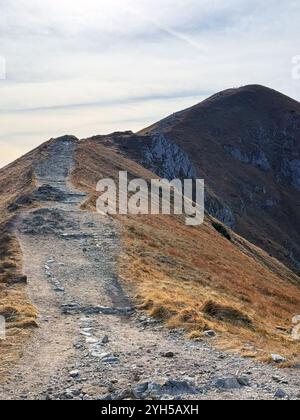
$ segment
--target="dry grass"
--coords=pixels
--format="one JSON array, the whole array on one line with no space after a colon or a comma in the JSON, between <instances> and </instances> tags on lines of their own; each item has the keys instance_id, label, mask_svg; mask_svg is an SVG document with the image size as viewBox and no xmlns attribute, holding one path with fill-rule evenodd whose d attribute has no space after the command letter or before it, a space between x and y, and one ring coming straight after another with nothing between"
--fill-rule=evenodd
<instances>
[{"instance_id":1,"label":"dry grass","mask_svg":"<svg viewBox=\"0 0 300 420\"><path fill-rule=\"evenodd\" d=\"M201 338L205 329L215 329L218 333L217 346L233 351L238 351L247 357L255 357L266 360L271 353L277 352L287 356L292 360L299 358L300 343L292 341L290 333L279 330L278 326L284 327L288 331L292 326L291 322L294 315L299 313L300 303L299 278L287 268L261 250L231 232L231 242L212 226L215 221L209 217L200 228L186 227L180 217L152 216L119 216L119 220L123 230L123 254L120 259L120 275L141 309L162 320L171 328L183 328L191 338ZM107 176L117 178L118 169L128 170L132 176L148 178L154 176L138 165L122 156L118 150L111 150L93 140L81 144L77 152L77 166L73 176L73 181L79 188L91 193L85 207L91 210L95 208L95 186L98 180Z\"/></svg>"},{"instance_id":2,"label":"dry grass","mask_svg":"<svg viewBox=\"0 0 300 420\"><path fill-rule=\"evenodd\" d=\"M17 361L20 357L25 340L29 337L31 328L37 326L36 320L37 316L37 312L30 302L26 292L26 285L20 285L14 284L14 278L20 274L22 270L22 259L20 250L16 238L7 232L3 235L0 234L1 251L0 266L1 273L0 276L0 316L4 317L6 321L6 340L0 340L0 381L11 368L13 363Z\"/></svg>"},{"instance_id":3,"label":"dry grass","mask_svg":"<svg viewBox=\"0 0 300 420\"><path fill-rule=\"evenodd\" d=\"M238 233L296 271L297 267L292 264L287 248L294 251L296 258L300 258L300 243L299 239L300 223L299 215L300 195L295 189L285 183L278 182L276 170L264 171L238 161L225 151L226 144L247 153L251 150L256 150L257 143L256 127L263 127L272 145L272 152L261 142L260 147L271 161L277 161L281 154L286 153L284 145L274 127L290 127L290 111L294 114L294 118L300 118L300 103L277 92L261 86L246 86L238 89L231 89L211 97L171 119L165 128L160 127L167 136L170 142L178 145L187 153L194 165L197 173L204 179L211 195L229 206L235 212ZM278 200L278 207L266 210L262 204L266 198L264 193L254 193L254 185L266 186L268 196ZM145 134L157 129L158 123L139 132ZM241 199L246 204L246 211L241 210ZM293 146L296 154L299 150L299 142ZM295 129L294 136L298 137Z\"/></svg>"},{"instance_id":4,"label":"dry grass","mask_svg":"<svg viewBox=\"0 0 300 420\"><path fill-rule=\"evenodd\" d=\"M227 306L221 305L211 300L206 302L202 308L203 314L209 317L214 320L223 321L235 325L248 328L253 328L253 323L250 317L246 315L240 310Z\"/></svg>"},{"instance_id":5,"label":"dry grass","mask_svg":"<svg viewBox=\"0 0 300 420\"><path fill-rule=\"evenodd\" d=\"M30 302L26 292L26 284L16 284L15 279L21 276L23 267L22 255L19 243L14 233L14 221L17 213L22 207L9 211L9 206L22 196L30 195L34 185L34 179L32 167L33 161L43 153L43 149L37 149L7 167L0 170L0 193L1 197L0 206L0 315L5 317L7 330L6 333L6 340L0 340L0 382L11 368L13 364L17 361L22 353L23 346L29 337L31 329L36 326L37 311Z\"/></svg>"},{"instance_id":6,"label":"dry grass","mask_svg":"<svg viewBox=\"0 0 300 420\"><path fill-rule=\"evenodd\" d=\"M292 342L290 333L279 330L278 326L290 330L292 317L299 313L300 303L299 278L280 263L242 238L230 232L231 241L227 240L219 229L213 228L214 220L207 218L205 224L198 228L186 227L179 217L136 216L119 218L123 233L123 253L120 259L120 276L141 309L162 320L171 328L183 328L192 339L201 338L205 329L215 329L218 333L217 345L225 349L238 351L247 357L258 357L267 361L270 354L276 352L288 356L290 363L299 358L300 342ZM7 207L22 195L30 194L34 184L32 163L47 154L47 144L0 171L0 313L6 316L8 322L7 339L0 343L0 379L21 355L23 346L30 335L31 328L36 326L36 310L29 301L26 292L26 286L13 284L12 280L22 273L22 257L18 242L13 233L13 221L16 214L8 211ZM90 193L84 208L94 210L96 197L95 188L97 181L104 177L117 177L119 170L127 170L131 177L154 178L153 174L122 155L118 149L113 149L95 141L85 141L79 145L76 155L76 167L72 176L73 182L79 189Z\"/></svg>"},{"instance_id":7,"label":"dry grass","mask_svg":"<svg viewBox=\"0 0 300 420\"><path fill-rule=\"evenodd\" d=\"M292 342L291 335L278 330L278 325L290 330L292 317L299 312L300 296L299 286L294 285L286 278L273 273L257 261L241 252L237 246L222 238L207 223L198 229L185 227L180 220L174 218L158 217L149 217L134 219L122 218L126 254L122 257L121 271L124 281L134 286L137 291L137 299L141 308L147 310L152 315L164 320L170 328L184 328L192 338L202 337L205 329L213 329L219 332L219 345L223 348L247 353L249 348L256 357L264 358L271 353L278 352L295 359L299 357L300 343Z\"/></svg>"}]
</instances>

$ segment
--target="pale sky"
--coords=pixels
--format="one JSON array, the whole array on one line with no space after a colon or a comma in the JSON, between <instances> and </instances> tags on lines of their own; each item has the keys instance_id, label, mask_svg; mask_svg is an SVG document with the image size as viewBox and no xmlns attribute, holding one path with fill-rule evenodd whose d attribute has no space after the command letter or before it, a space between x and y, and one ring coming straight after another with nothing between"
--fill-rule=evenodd
<instances>
[{"instance_id":1,"label":"pale sky","mask_svg":"<svg viewBox=\"0 0 300 420\"><path fill-rule=\"evenodd\" d=\"M292 79L292 58L300 53L300 0L172 0L0 0L0 167L8 163L49 138L72 133L80 138L122 130L138 130L174 112L195 104L218 91L247 84L262 84L278 90L300 101L300 80ZM6 65L6 77L3 79L4 61Z\"/></svg>"}]
</instances>

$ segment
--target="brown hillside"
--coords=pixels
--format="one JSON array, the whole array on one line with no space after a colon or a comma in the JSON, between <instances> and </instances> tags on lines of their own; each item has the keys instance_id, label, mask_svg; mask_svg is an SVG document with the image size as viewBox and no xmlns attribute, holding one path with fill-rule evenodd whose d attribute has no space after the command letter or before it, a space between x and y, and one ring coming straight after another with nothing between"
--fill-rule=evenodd
<instances>
[{"instance_id":1,"label":"brown hillside","mask_svg":"<svg viewBox=\"0 0 300 420\"><path fill-rule=\"evenodd\" d=\"M150 134L163 133L169 141L178 145L187 153L197 172L197 176L205 179L208 190L221 202L230 208L235 218L235 231L295 270L300 270L300 132L300 103L275 91L259 86L248 86L238 89L231 89L220 93L189 109L173 115L142 131L139 135L144 135L147 143Z\"/></svg>"},{"instance_id":2,"label":"brown hillside","mask_svg":"<svg viewBox=\"0 0 300 420\"><path fill-rule=\"evenodd\" d=\"M5 342L0 340L0 381L4 373L10 370L12 364L19 358L22 353L24 344L29 338L32 327L37 327L37 310L31 303L27 293L26 284L22 281L23 269L23 264L22 251L17 238L14 233L14 224L18 213L38 204L32 200L32 193L35 187L35 177L34 168L37 162L43 159L47 156L47 149L52 140L50 140L14 162L0 170L0 192L1 196L0 205L0 314L6 318L6 325L7 329Z\"/></svg>"},{"instance_id":3,"label":"brown hillside","mask_svg":"<svg viewBox=\"0 0 300 420\"><path fill-rule=\"evenodd\" d=\"M136 295L136 302L151 314L166 321L170 327L183 327L194 337L200 337L206 328L214 328L221 333L220 345L264 358L270 352L278 351L296 359L299 351L299 343L293 342L290 335L291 319L298 312L300 300L299 278L280 263L230 231L232 242L226 239L212 227L213 219L208 218L203 226L196 228L186 227L181 219L177 217L153 216L119 217L124 233L123 240L124 248L120 263L120 274L130 293ZM80 142L76 155L76 167L72 178L77 187L90 193L90 198L84 207L95 210L95 187L98 180L108 176L117 179L119 170L127 170L134 177L150 178L151 174L140 166L126 158L118 148L111 148L110 140L103 144L103 139L95 139ZM276 328L279 326L286 328L286 333Z\"/></svg>"},{"instance_id":4,"label":"brown hillside","mask_svg":"<svg viewBox=\"0 0 300 420\"><path fill-rule=\"evenodd\" d=\"M292 341L290 331L292 317L298 313L300 301L299 278L276 260L226 228L231 240L226 239L216 220L208 217L204 225L198 228L186 227L180 217L131 217L118 217L123 233L123 252L120 258L120 275L130 294L141 308L162 319L171 327L182 327L193 337L201 337L205 329L212 328L219 332L219 345L253 356L264 358L272 352L278 352L289 356L291 361L296 360L300 350L299 343ZM8 315L8 339L1 343L1 371L8 370L11 363L20 356L24 340L28 339L30 327L36 325L36 309L31 305L26 292L26 285L15 284L15 279L22 274L22 255L17 239L13 236L14 219L17 213L29 206L36 205L28 200L35 185L34 165L47 155L48 142L0 171L1 211L1 265L0 306L1 314ZM118 170L127 170L131 177L153 178L155 175L127 157L128 152L107 137L79 141L76 153L76 163L71 181L81 190L89 193L89 198L83 207L95 210L95 187L98 180L104 177L118 177ZM118 137L136 138L132 133L126 133Z\"/></svg>"},{"instance_id":5,"label":"brown hillside","mask_svg":"<svg viewBox=\"0 0 300 420\"><path fill-rule=\"evenodd\" d=\"M0 170L0 192L1 196L0 205L0 315L6 317L7 327L6 341L0 341L0 380L3 372L9 370L12 362L18 359L21 353L24 340L28 339L31 326L36 326L36 321L37 312L30 302L26 292L26 285L22 283L18 284L18 279L22 274L22 254L18 241L13 232L13 227L16 214L30 204L30 195L34 185L34 175L32 165L33 161L41 156L41 149L36 150L4 168Z\"/></svg>"}]
</instances>

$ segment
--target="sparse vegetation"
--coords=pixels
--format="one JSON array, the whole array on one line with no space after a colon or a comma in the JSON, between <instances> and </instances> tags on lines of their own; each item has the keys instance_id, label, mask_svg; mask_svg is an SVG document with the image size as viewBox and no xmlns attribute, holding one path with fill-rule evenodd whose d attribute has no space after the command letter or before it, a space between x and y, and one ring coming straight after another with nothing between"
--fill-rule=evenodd
<instances>
[{"instance_id":1,"label":"sparse vegetation","mask_svg":"<svg viewBox=\"0 0 300 420\"><path fill-rule=\"evenodd\" d=\"M14 279L21 273L22 267L22 257L18 242L14 236L7 230L7 227L0 228L0 315L4 317L6 321L7 332L5 341L0 341L0 380L11 369L11 364L19 358L25 341L29 336L31 328L37 327L37 311L30 302L26 292L26 288L24 284L15 284Z\"/></svg>"},{"instance_id":2,"label":"sparse vegetation","mask_svg":"<svg viewBox=\"0 0 300 420\"><path fill-rule=\"evenodd\" d=\"M217 345L225 349L238 352L249 357L248 347L251 346L251 356L264 360L271 350L288 356L293 360L299 360L300 343L292 341L290 333L276 330L277 325L284 325L289 332L292 317L300 303L300 288L291 283L283 267L280 275L268 270L251 256L247 256L230 241L227 246L217 240L208 223L197 230L185 227L178 218L150 217L141 217L138 222L130 218L122 218L126 251L121 260L121 274L129 289L136 292L136 300L142 310L166 323L171 328L184 328L191 339L201 338L205 330L212 329L217 331ZM166 256L176 260L176 264L160 263L159 267L156 262L163 251ZM139 234L135 235L130 227L133 223ZM263 283L270 293L265 295ZM176 239L170 232L177 232ZM264 253L264 259L270 258Z\"/></svg>"},{"instance_id":3,"label":"sparse vegetation","mask_svg":"<svg viewBox=\"0 0 300 420\"><path fill-rule=\"evenodd\" d=\"M252 320L248 316L244 314L239 310L228 306L224 306L217 303L213 301L209 301L204 304L203 309L203 313L214 319L222 321L231 323L235 325L239 325L248 327L252 327Z\"/></svg>"},{"instance_id":4,"label":"sparse vegetation","mask_svg":"<svg viewBox=\"0 0 300 420\"><path fill-rule=\"evenodd\" d=\"M19 283L15 280L20 280L22 275L22 257L21 252L17 238L13 235L13 223L16 212L19 208L19 205L12 205L17 202L26 206L25 200L19 200L20 197L28 197L33 187L33 173L31 167L32 161L38 151L34 151L18 161L3 170L0 170L0 192L1 196L0 209L0 315L5 317L6 321L7 332L5 341L0 341L0 381L11 368L12 364L20 357L22 350L24 344L30 335L31 328L37 327L37 311L30 302L26 292L25 284Z\"/></svg>"},{"instance_id":5,"label":"sparse vegetation","mask_svg":"<svg viewBox=\"0 0 300 420\"><path fill-rule=\"evenodd\" d=\"M212 226L216 219L209 219L199 228L186 227L180 217L141 216L133 217L118 217L123 230L123 253L120 259L120 274L128 291L142 310L166 323L171 328L184 328L191 338L202 337L205 330L214 329L218 334L217 345L225 349L237 351L247 356L263 359L272 351L287 355L292 360L299 358L300 343L293 342L290 335L276 329L279 324L286 328L288 332L291 327L291 319L300 308L300 291L296 275L262 251L233 233ZM96 200L95 185L102 176L118 178L118 171L120 167L136 177L143 177L147 179L153 175L135 163L123 157L120 151L116 151L90 140L81 143L77 152L77 167L73 174L73 183L90 194L84 208L94 210ZM225 242L215 234L215 230L224 235L229 234L231 239Z\"/></svg>"},{"instance_id":6,"label":"sparse vegetation","mask_svg":"<svg viewBox=\"0 0 300 420\"><path fill-rule=\"evenodd\" d=\"M212 224L212 225L216 231L220 233L223 237L230 241L232 240L231 236L226 227L222 224L218 222L214 221Z\"/></svg>"}]
</instances>

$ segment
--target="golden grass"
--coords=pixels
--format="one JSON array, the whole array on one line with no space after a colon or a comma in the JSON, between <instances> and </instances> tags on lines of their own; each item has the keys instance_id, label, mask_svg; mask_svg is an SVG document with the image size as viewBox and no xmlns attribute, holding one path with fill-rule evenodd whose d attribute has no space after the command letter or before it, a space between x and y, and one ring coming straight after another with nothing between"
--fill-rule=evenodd
<instances>
[{"instance_id":1,"label":"golden grass","mask_svg":"<svg viewBox=\"0 0 300 420\"><path fill-rule=\"evenodd\" d=\"M19 210L11 211L8 210L9 205L15 202L20 196L30 195L34 185L34 176L32 168L32 163L42 151L37 149L10 165L0 170L0 193L1 197L0 206L0 315L5 317L6 323L6 340L0 340L0 381L4 378L21 355L24 344L30 336L30 332L33 327L37 327L37 309L31 304L27 295L25 284L15 284L14 279L22 275L23 264L22 255L19 243L14 233L14 222L16 215Z\"/></svg>"},{"instance_id":2,"label":"golden grass","mask_svg":"<svg viewBox=\"0 0 300 420\"><path fill-rule=\"evenodd\" d=\"M123 253L120 257L120 276L137 305L151 315L164 321L169 328L183 328L191 339L202 339L205 329L215 329L218 333L218 339L213 342L221 348L239 352L245 356L270 361L270 353L279 353L289 357L289 364L299 360L300 343L292 341L290 332L292 317L299 313L300 303L299 278L287 268L258 248L230 231L231 241L225 238L213 226L216 222L208 217L204 225L198 228L186 227L180 217L144 216L126 217L118 217L122 229ZM13 221L16 214L8 212L7 207L22 195L30 194L34 185L33 168L34 161L46 155L48 142L41 147L0 171L0 311L7 319L7 340L0 342L0 379L8 372L21 355L24 343L29 339L31 328L36 326L37 311L30 302L26 293L26 285L11 285L11 279L22 273L22 255L17 239L13 234ZM119 170L127 170L130 176L148 179L156 177L136 163L123 156L117 148L113 149L95 141L80 142L76 155L76 166L72 176L73 184L90 195L83 208L94 210L96 197L95 188L97 181L105 176L117 178ZM282 327L288 331L279 330L277 326Z\"/></svg>"},{"instance_id":3,"label":"golden grass","mask_svg":"<svg viewBox=\"0 0 300 420\"><path fill-rule=\"evenodd\" d=\"M292 325L292 317L299 311L300 297L300 289L283 276L287 274L284 266L282 277L272 272L251 257L242 253L238 246L219 236L211 227L209 221L198 229L185 227L180 220L173 217L158 217L144 216L138 218L122 218L125 248L120 271L125 282L133 285L137 292L136 297L141 309L147 310L149 314L164 320L170 328L184 328L192 339L202 337L204 330L213 329L219 333L216 344L224 349L236 351L264 359L271 353L278 352L295 360L299 357L300 343L292 341L291 335L277 329L278 325L289 330Z\"/></svg>"},{"instance_id":4,"label":"golden grass","mask_svg":"<svg viewBox=\"0 0 300 420\"><path fill-rule=\"evenodd\" d=\"M0 234L1 251L0 266L1 271L0 278L0 316L4 317L6 321L6 340L0 340L0 382L10 370L13 364L18 360L22 353L22 349L26 339L29 337L31 328L37 326L36 317L37 319L37 311L29 300L26 291L26 285L17 285L12 282L15 276L19 276L22 271L22 259L20 250L16 239L12 234L11 236L6 232L4 237Z\"/></svg>"},{"instance_id":5,"label":"golden grass","mask_svg":"<svg viewBox=\"0 0 300 420\"><path fill-rule=\"evenodd\" d=\"M200 228L186 227L180 217L156 216L118 216L123 234L123 253L120 258L120 276L139 308L164 321L169 328L183 328L192 339L202 339L204 330L213 329L218 332L218 339L213 342L224 349L239 352L246 357L252 357L268 360L271 353L277 352L289 357L290 362L299 360L300 343L292 341L291 334L278 330L278 326L283 327L288 331L292 326L292 317L299 313L300 303L299 277L263 251L231 232L231 242L213 227L216 221L208 216L206 221ZM141 177L148 179L155 176L126 158L117 150L113 150L96 141L87 140L78 146L76 168L73 174L73 181L76 186L90 194L84 208L95 210L95 187L98 180L104 177L113 177L117 180L118 170L127 170L131 177Z\"/></svg>"}]
</instances>

